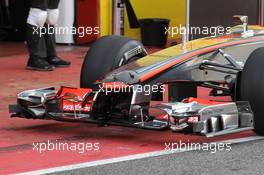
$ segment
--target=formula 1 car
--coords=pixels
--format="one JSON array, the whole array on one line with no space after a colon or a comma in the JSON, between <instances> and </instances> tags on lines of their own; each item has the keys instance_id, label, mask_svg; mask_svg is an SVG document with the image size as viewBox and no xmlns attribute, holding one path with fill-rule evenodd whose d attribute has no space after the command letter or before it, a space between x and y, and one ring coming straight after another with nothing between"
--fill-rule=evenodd
<instances>
[{"instance_id":1,"label":"formula 1 car","mask_svg":"<svg viewBox=\"0 0 264 175\"><path fill-rule=\"evenodd\" d=\"M109 36L101 38L93 44L85 57L81 72L81 88L62 87L57 91L52 87L25 91L17 94L17 104L9 106L11 116L29 119L42 119L75 122L95 122L102 125L115 124L157 130L170 129L176 132L196 133L205 135L209 137L253 129L260 135L264 134L264 88L264 27L256 26L248 26L246 16L235 16L234 18L240 25L234 27L230 34L208 37L180 44L149 55L143 45L137 41L120 36ZM205 96L205 90L209 95Z\"/></svg>"}]
</instances>

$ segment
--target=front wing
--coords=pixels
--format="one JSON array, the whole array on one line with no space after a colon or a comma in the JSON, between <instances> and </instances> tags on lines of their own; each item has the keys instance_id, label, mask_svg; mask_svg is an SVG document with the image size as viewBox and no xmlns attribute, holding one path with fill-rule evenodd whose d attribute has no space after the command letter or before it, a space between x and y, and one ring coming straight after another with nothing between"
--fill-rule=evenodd
<instances>
[{"instance_id":1,"label":"front wing","mask_svg":"<svg viewBox=\"0 0 264 175\"><path fill-rule=\"evenodd\" d=\"M147 129L155 129L157 130L170 129L175 132L197 133L210 137L247 130L253 129L253 114L248 102L216 102L203 99L191 98L191 97L181 102L167 103L162 102L154 105L148 104L141 105L141 104L134 105L130 104L130 108L126 115L120 108L120 113L111 114L103 116L97 116L98 111L97 106L100 106L97 101L100 91L93 91L90 89L62 87L58 92L52 87L50 88L46 88L26 91L22 92L17 95L17 104L8 106L12 117L17 117L31 119L40 119L75 122L95 122L103 125L112 124L131 126Z\"/></svg>"}]
</instances>

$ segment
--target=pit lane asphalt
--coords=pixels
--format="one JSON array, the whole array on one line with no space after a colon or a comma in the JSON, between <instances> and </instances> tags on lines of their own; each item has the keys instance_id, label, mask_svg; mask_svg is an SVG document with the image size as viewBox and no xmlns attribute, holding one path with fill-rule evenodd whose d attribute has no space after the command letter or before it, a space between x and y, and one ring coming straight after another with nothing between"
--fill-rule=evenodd
<instances>
[{"instance_id":1,"label":"pit lane asphalt","mask_svg":"<svg viewBox=\"0 0 264 175\"><path fill-rule=\"evenodd\" d=\"M163 156L157 157L124 162L93 167L55 173L54 174L58 175L62 174L91 175L123 175L127 174L136 175L150 175L154 174L163 175L186 175L199 174L230 175L252 175L250 174L263 175L264 173L264 140L259 141L249 142L246 143L232 145L232 149L230 152L224 151L219 152L212 154L207 151L198 151L186 152Z\"/></svg>"}]
</instances>

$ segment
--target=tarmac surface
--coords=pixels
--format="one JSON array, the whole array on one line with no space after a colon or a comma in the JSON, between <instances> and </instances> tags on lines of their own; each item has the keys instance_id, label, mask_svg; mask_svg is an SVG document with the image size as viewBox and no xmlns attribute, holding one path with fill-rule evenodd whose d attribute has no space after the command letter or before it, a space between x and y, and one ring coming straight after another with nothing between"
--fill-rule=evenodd
<instances>
[{"instance_id":1,"label":"tarmac surface","mask_svg":"<svg viewBox=\"0 0 264 175\"><path fill-rule=\"evenodd\" d=\"M153 174L158 175L195 175L213 175L264 175L264 146L264 140L232 145L232 151L219 151L214 154L210 152L206 151L194 151L162 156L151 158L147 158L143 159L105 165L88 168L77 169L70 171L65 171L58 173L50 173L53 175L75 174L76 175L101 175L105 174L110 175L121 175L125 174L132 175L149 175Z\"/></svg>"}]
</instances>

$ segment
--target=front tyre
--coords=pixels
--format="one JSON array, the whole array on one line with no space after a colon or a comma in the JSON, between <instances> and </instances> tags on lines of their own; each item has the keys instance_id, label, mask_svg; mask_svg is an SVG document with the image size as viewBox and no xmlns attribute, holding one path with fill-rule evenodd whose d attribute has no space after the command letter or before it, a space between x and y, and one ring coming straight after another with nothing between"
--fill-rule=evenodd
<instances>
[{"instance_id":1,"label":"front tyre","mask_svg":"<svg viewBox=\"0 0 264 175\"><path fill-rule=\"evenodd\" d=\"M260 135L264 135L264 48L259 48L252 52L247 61L241 74L240 83L238 87L240 88L239 91L239 100L242 101L249 101L254 114L254 126L256 133Z\"/></svg>"},{"instance_id":2,"label":"front tyre","mask_svg":"<svg viewBox=\"0 0 264 175\"><path fill-rule=\"evenodd\" d=\"M89 50L86 55L82 66L80 82L80 86L83 88L96 88L94 82L101 79L108 73L119 67L137 59L143 57L147 55L147 53L144 47L140 42L121 36L106 36L99 39L93 44Z\"/></svg>"}]
</instances>

